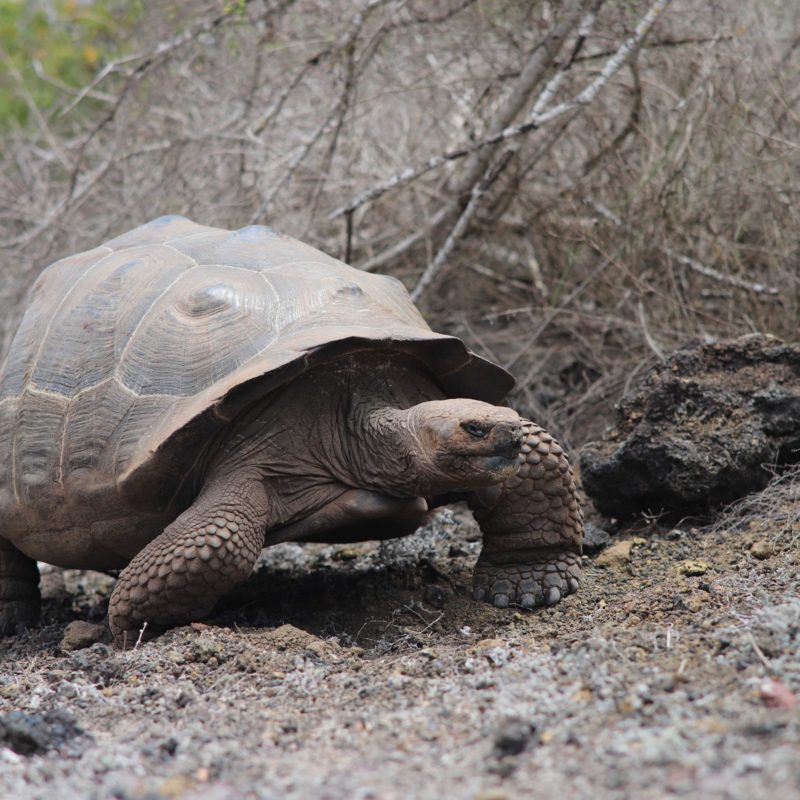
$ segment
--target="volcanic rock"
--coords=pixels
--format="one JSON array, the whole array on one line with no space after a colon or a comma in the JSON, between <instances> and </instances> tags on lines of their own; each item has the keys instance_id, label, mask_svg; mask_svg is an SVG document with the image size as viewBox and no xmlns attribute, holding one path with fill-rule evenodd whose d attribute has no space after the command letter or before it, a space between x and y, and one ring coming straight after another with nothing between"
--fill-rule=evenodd
<instances>
[{"instance_id":1,"label":"volcanic rock","mask_svg":"<svg viewBox=\"0 0 800 800\"><path fill-rule=\"evenodd\" d=\"M684 348L650 370L639 386L618 404L615 424L599 442L586 444L580 459L583 487L601 513L613 517L624 517L640 511L701 512L763 488L772 476L774 466L800 460L800 347L763 334Z\"/></svg>"}]
</instances>

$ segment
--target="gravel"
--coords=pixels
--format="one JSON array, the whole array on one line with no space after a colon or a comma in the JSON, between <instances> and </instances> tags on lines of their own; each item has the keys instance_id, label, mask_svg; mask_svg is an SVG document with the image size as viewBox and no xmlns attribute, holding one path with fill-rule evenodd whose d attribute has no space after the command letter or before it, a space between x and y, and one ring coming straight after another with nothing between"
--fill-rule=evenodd
<instances>
[{"instance_id":1,"label":"gravel","mask_svg":"<svg viewBox=\"0 0 800 800\"><path fill-rule=\"evenodd\" d=\"M47 571L44 623L30 634L0 642L0 796L7 798L116 798L134 800L157 798L466 798L486 800L535 796L581 798L797 798L800 794L800 711L786 699L800 696L800 601L798 597L799 537L782 533L661 528L618 532L616 540L637 540L624 561L602 569L587 557L582 591L552 608L496 610L470 601L469 573L480 545L476 529L463 509L437 514L421 533L398 542L341 546L283 545L267 550L255 575L205 622L179 628L124 653L100 641L67 653L60 646L68 625L100 616L113 582L93 573ZM773 553L755 558L751 545L768 537Z\"/></svg>"}]
</instances>

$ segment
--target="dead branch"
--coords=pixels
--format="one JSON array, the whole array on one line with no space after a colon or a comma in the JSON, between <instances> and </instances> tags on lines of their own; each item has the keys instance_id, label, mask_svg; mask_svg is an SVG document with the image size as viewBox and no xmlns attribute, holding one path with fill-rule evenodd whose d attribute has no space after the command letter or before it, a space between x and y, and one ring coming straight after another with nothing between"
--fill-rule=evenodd
<instances>
[{"instance_id":1,"label":"dead branch","mask_svg":"<svg viewBox=\"0 0 800 800\"><path fill-rule=\"evenodd\" d=\"M531 113L524 123L507 127L477 142L464 145L433 157L416 167L409 167L354 197L347 203L337 208L329 214L328 219L333 220L374 200L391 190L404 186L425 174L446 164L534 130L569 112L591 103L623 63L633 55L655 22L658 16L672 0L656 0L637 26L633 35L621 45L592 82L571 99L540 113Z\"/></svg>"},{"instance_id":2,"label":"dead branch","mask_svg":"<svg viewBox=\"0 0 800 800\"><path fill-rule=\"evenodd\" d=\"M578 2L571 2L561 9L558 19L543 41L534 49L511 92L499 109L489 128L488 138L498 135L510 127L529 99L531 95L547 74L570 33L579 24L579 30L575 45L567 63L566 72L581 48L593 24L595 15L606 0L583 0ZM452 186L453 193L459 196L470 190L472 186L478 182L488 166L490 155L484 147L466 167Z\"/></svg>"},{"instance_id":3,"label":"dead branch","mask_svg":"<svg viewBox=\"0 0 800 800\"><path fill-rule=\"evenodd\" d=\"M333 134L328 150L328 166L333 157L343 121L349 107L351 94L354 87L357 66L355 52L356 42L370 14L379 7L392 3L396 4L398 0L368 0L364 7L354 14L346 31L340 38L335 48L336 52L346 54L346 74L343 87L337 104L331 108L321 123L290 160L288 167L280 179L274 182L270 191L262 200L256 212L251 219L251 223L259 222L268 211L283 188L289 183L300 166L329 128L333 127ZM312 208L316 203L312 201Z\"/></svg>"},{"instance_id":4,"label":"dead branch","mask_svg":"<svg viewBox=\"0 0 800 800\"><path fill-rule=\"evenodd\" d=\"M308 226L312 224L336 152L344 122L350 110L358 79L363 73L378 50L380 44L388 29L388 25L384 24L374 35L362 54L357 54L356 49L357 39L369 15L374 9L388 4L390 0L370 0L364 10L358 13L340 48L346 56L345 76L337 105L334 111L335 122L326 151L318 180L310 205L310 211L308 217ZM348 249L352 239L352 219L348 219ZM392 4L397 7L406 4L392 0Z\"/></svg>"},{"instance_id":5,"label":"dead branch","mask_svg":"<svg viewBox=\"0 0 800 800\"><path fill-rule=\"evenodd\" d=\"M435 213L427 226L421 227L402 239L369 259L358 266L364 271L371 272L396 259L401 255L409 250L432 231L438 227L446 217L452 213L455 208L455 203L444 205Z\"/></svg>"},{"instance_id":6,"label":"dead branch","mask_svg":"<svg viewBox=\"0 0 800 800\"><path fill-rule=\"evenodd\" d=\"M747 290L759 295L764 294L774 296L779 295L779 290L775 287L768 286L759 282L748 281L732 274L723 273L687 256L678 253L666 246L661 248L666 255L702 275L716 281Z\"/></svg>"},{"instance_id":7,"label":"dead branch","mask_svg":"<svg viewBox=\"0 0 800 800\"><path fill-rule=\"evenodd\" d=\"M55 156L64 167L68 168L68 160L61 144L54 135L40 110L27 88L18 69L3 47L0 47L0 58L14 81L17 93L24 101L31 116L43 137L47 142Z\"/></svg>"},{"instance_id":8,"label":"dead branch","mask_svg":"<svg viewBox=\"0 0 800 800\"><path fill-rule=\"evenodd\" d=\"M126 72L128 80L136 78L166 59L204 33L210 33L221 26L224 22L240 12L242 7L237 4L225 4L222 11L218 14L209 18L204 18L184 31L171 38L158 43L156 47L120 58L110 62L100 70L93 80L77 93L73 101L61 111L61 116L65 116L72 112L90 93L96 91L99 85L112 75L125 73L124 67L139 62L135 68ZM250 5L254 0L243 0L245 6Z\"/></svg>"},{"instance_id":9,"label":"dead branch","mask_svg":"<svg viewBox=\"0 0 800 800\"><path fill-rule=\"evenodd\" d=\"M624 42L602 68L599 74L592 82L573 98L538 114L532 112L530 122L537 122L539 127L550 120L578 107L590 104L597 96L610 79L626 61L634 55L649 32L660 14L672 0L656 0L638 24L632 36Z\"/></svg>"},{"instance_id":10,"label":"dead branch","mask_svg":"<svg viewBox=\"0 0 800 800\"><path fill-rule=\"evenodd\" d=\"M466 231L479 206L481 199L508 164L514 152L509 149L487 170L483 177L473 188L470 195L470 199L444 243L437 253L436 257L426 268L411 293L412 301L417 302L427 288L433 282L458 242Z\"/></svg>"},{"instance_id":11,"label":"dead branch","mask_svg":"<svg viewBox=\"0 0 800 800\"><path fill-rule=\"evenodd\" d=\"M774 296L779 295L779 290L775 287L768 286L759 282L748 281L732 274L723 273L694 259L676 252L668 246L661 246L661 250L664 254L705 277L733 286L747 290L759 295L764 294ZM589 198L585 201L616 227L624 229L628 227L624 220L602 204Z\"/></svg>"}]
</instances>

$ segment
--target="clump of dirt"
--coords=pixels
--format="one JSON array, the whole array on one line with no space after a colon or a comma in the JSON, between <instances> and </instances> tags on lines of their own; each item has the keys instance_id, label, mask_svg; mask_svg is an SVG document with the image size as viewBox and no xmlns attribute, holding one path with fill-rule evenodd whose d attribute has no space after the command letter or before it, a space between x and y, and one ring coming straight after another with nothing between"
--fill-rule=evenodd
<instances>
[{"instance_id":1,"label":"clump of dirt","mask_svg":"<svg viewBox=\"0 0 800 800\"><path fill-rule=\"evenodd\" d=\"M104 575L51 571L46 577L43 625L28 635L1 642L0 713L44 720L67 711L78 735L51 739L30 753L0 741L0 796L13 798L287 798L463 798L500 800L535 795L599 799L628 797L789 798L800 793L800 718L790 699L800 695L799 514L772 514L773 527L749 527L740 513L731 529L645 526L620 530L610 539L619 554L602 565L587 556L582 591L551 608L497 610L470 600L470 575L480 544L479 532L464 509L440 512L414 537L381 544L280 546L266 550L254 578L228 599L210 620L179 628L124 653L101 642L69 652L60 647L68 623L98 615L114 583ZM771 496L774 508L789 500L785 480ZM763 559L752 554L753 543L768 540L773 550Z\"/></svg>"}]
</instances>

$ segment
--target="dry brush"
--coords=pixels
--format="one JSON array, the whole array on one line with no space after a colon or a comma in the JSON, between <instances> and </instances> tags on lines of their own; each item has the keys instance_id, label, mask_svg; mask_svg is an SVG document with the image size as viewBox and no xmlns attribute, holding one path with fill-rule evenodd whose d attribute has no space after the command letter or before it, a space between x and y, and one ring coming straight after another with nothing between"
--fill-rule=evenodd
<instances>
[{"instance_id":1,"label":"dry brush","mask_svg":"<svg viewBox=\"0 0 800 800\"><path fill-rule=\"evenodd\" d=\"M268 224L366 268L395 274L408 285L432 326L463 336L473 348L510 368L520 380L515 404L577 446L601 426L602 412L647 365L685 340L762 330L794 339L800 307L800 221L798 211L800 128L800 8L791 0L689 2L685 0L573 0L526 2L519 0L251 0L196 3L188 20L177 2L148 3L127 55L100 68L92 83L76 91L64 86L59 104L31 115L27 128L3 133L0 178L0 245L3 249L4 348L8 345L26 289L46 263L165 213L180 213L217 226Z\"/></svg>"}]
</instances>

